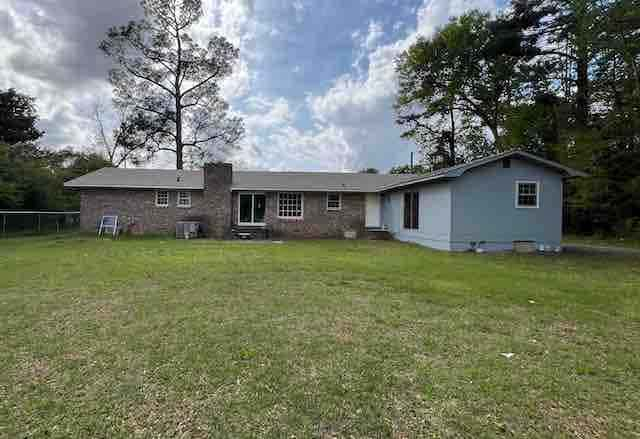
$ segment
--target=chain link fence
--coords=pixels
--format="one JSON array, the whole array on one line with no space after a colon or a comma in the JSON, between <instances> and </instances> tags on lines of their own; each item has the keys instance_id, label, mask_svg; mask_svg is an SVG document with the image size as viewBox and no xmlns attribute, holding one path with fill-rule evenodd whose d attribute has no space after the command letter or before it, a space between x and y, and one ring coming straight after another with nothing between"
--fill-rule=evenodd
<instances>
[{"instance_id":1,"label":"chain link fence","mask_svg":"<svg viewBox=\"0 0 640 439\"><path fill-rule=\"evenodd\" d=\"M74 211L55 212L27 211L0 211L0 236L5 237L56 233L78 231L80 224L80 211Z\"/></svg>"}]
</instances>

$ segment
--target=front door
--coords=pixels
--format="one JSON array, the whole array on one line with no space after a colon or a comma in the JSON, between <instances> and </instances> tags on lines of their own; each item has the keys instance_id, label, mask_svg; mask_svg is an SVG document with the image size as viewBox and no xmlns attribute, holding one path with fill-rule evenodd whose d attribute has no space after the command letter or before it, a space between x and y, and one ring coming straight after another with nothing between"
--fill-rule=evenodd
<instances>
[{"instance_id":1,"label":"front door","mask_svg":"<svg viewBox=\"0 0 640 439\"><path fill-rule=\"evenodd\" d=\"M250 225L264 225L266 206L266 198L264 194L243 193L239 195L238 222L239 224Z\"/></svg>"},{"instance_id":2,"label":"front door","mask_svg":"<svg viewBox=\"0 0 640 439\"><path fill-rule=\"evenodd\" d=\"M377 228L381 227L381 212L380 195L376 193L367 193L366 196L365 223L366 228Z\"/></svg>"}]
</instances>

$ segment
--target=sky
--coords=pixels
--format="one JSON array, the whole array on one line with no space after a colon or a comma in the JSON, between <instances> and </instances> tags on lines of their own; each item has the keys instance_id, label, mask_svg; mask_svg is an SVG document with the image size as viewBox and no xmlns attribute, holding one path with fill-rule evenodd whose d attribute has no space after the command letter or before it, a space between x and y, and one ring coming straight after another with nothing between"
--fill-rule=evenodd
<instances>
[{"instance_id":1,"label":"sky","mask_svg":"<svg viewBox=\"0 0 640 439\"><path fill-rule=\"evenodd\" d=\"M400 138L401 129L395 124L393 105L397 83L393 59L420 36L428 37L452 17L473 9L496 13L501 0L203 0L204 17L192 31L194 37L204 39L213 34L223 35L240 49L240 58L234 72L221 86L233 112L244 118L246 132L229 161L244 169L316 171L356 171L368 166L386 172L393 166L407 163L415 145ZM39 127L47 132L40 143L56 148L71 146L79 149L91 147L94 134L93 109L98 103L109 108L112 92L107 79L110 63L97 48L109 27L140 18L141 9L137 0L0 0L0 89L12 88L35 97L41 119ZM174 159L159 157L152 165L156 167L171 167Z\"/></svg>"}]
</instances>

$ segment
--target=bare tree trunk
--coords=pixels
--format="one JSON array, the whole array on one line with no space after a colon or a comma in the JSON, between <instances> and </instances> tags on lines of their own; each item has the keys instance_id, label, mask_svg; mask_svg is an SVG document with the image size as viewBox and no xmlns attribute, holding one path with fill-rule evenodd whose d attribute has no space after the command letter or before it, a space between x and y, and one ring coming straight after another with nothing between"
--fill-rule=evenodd
<instances>
[{"instance_id":1,"label":"bare tree trunk","mask_svg":"<svg viewBox=\"0 0 640 439\"><path fill-rule=\"evenodd\" d=\"M176 22L175 37L177 41L177 54L175 76L175 83L176 129L176 169L180 170L183 169L183 156L182 115L182 107L181 102L182 98L180 77L182 72L181 70L182 62L181 58L182 54L182 49L180 31L178 24L176 8L174 4L174 18Z\"/></svg>"},{"instance_id":2,"label":"bare tree trunk","mask_svg":"<svg viewBox=\"0 0 640 439\"><path fill-rule=\"evenodd\" d=\"M450 107L449 114L450 112L450 121L451 127L449 143L449 166L453 166L457 164L456 147L456 127L454 114L454 110Z\"/></svg>"},{"instance_id":3,"label":"bare tree trunk","mask_svg":"<svg viewBox=\"0 0 640 439\"><path fill-rule=\"evenodd\" d=\"M183 169L183 153L182 130L182 110L179 96L176 99L176 169L180 170Z\"/></svg>"},{"instance_id":4,"label":"bare tree trunk","mask_svg":"<svg viewBox=\"0 0 640 439\"><path fill-rule=\"evenodd\" d=\"M576 86L577 84L576 103L576 123L579 128L583 128L587 126L589 117L589 86L588 63L588 58L581 55L577 62L577 79Z\"/></svg>"},{"instance_id":5,"label":"bare tree trunk","mask_svg":"<svg viewBox=\"0 0 640 439\"><path fill-rule=\"evenodd\" d=\"M488 127L492 134L494 138L494 144L498 152L502 152L502 144L501 139L499 134L499 130L497 124L493 123L489 123Z\"/></svg>"}]
</instances>

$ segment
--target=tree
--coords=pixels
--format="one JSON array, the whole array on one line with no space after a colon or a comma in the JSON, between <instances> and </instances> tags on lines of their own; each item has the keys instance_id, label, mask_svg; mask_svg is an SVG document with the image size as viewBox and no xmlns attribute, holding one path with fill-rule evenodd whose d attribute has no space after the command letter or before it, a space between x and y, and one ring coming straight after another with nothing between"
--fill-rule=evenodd
<instances>
[{"instance_id":1,"label":"tree","mask_svg":"<svg viewBox=\"0 0 640 439\"><path fill-rule=\"evenodd\" d=\"M95 125L95 133L93 139L94 147L116 168L130 163L134 165L138 165L151 158L151 154L147 147L152 140L154 135L153 131L145 131L142 126L144 122L125 105L118 106L113 114L109 114L105 106L100 103L95 103L93 111L93 117Z\"/></svg>"},{"instance_id":2,"label":"tree","mask_svg":"<svg viewBox=\"0 0 640 439\"><path fill-rule=\"evenodd\" d=\"M23 94L18 93L15 89L9 89L5 91L0 91L0 143L10 144L9 145L26 142L32 142L37 140L43 136L44 132L37 129L36 125L38 118L35 107L33 98Z\"/></svg>"},{"instance_id":3,"label":"tree","mask_svg":"<svg viewBox=\"0 0 640 439\"><path fill-rule=\"evenodd\" d=\"M412 166L410 165L401 165L390 168L389 174L426 174L432 171L428 167L420 164Z\"/></svg>"},{"instance_id":4,"label":"tree","mask_svg":"<svg viewBox=\"0 0 640 439\"><path fill-rule=\"evenodd\" d=\"M379 170L375 168L369 167L370 168L365 168L359 171L361 173L375 174L379 174Z\"/></svg>"},{"instance_id":5,"label":"tree","mask_svg":"<svg viewBox=\"0 0 640 439\"><path fill-rule=\"evenodd\" d=\"M231 149L243 133L242 119L229 115L229 106L220 95L220 81L232 73L232 69L238 57L238 50L222 36L212 36L205 47L201 47L187 32L203 17L201 0L143 0L141 4L145 19L110 29L106 39L100 43L101 50L114 61L116 66L110 71L110 81L114 88L116 106L132 110L127 120L133 131L145 133L148 138L145 146L150 155L165 150L176 155L176 169L183 169L185 156L195 162L215 158Z\"/></svg>"},{"instance_id":6,"label":"tree","mask_svg":"<svg viewBox=\"0 0 640 439\"><path fill-rule=\"evenodd\" d=\"M519 24L535 43L537 62L552 63L551 71L565 99L573 102L573 111L575 127L584 130L589 124L591 88L589 69L597 53L602 23L601 16L603 6L611 2L607 0L512 0L510 20Z\"/></svg>"},{"instance_id":7,"label":"tree","mask_svg":"<svg viewBox=\"0 0 640 439\"><path fill-rule=\"evenodd\" d=\"M497 32L501 28L493 26L488 15L474 11L453 20L429 39L421 38L396 60L396 67L399 77L399 91L396 102L397 123L408 128L403 137L412 139L422 146L424 155L432 167L450 166L465 161L468 156L485 155L503 147L502 129L506 113L519 91L520 80L516 67L520 58L513 54L521 55L521 40L514 38L513 33L501 34ZM482 150L478 151L477 139L485 138L483 129L488 129L493 137L492 142L483 142Z\"/></svg>"}]
</instances>

